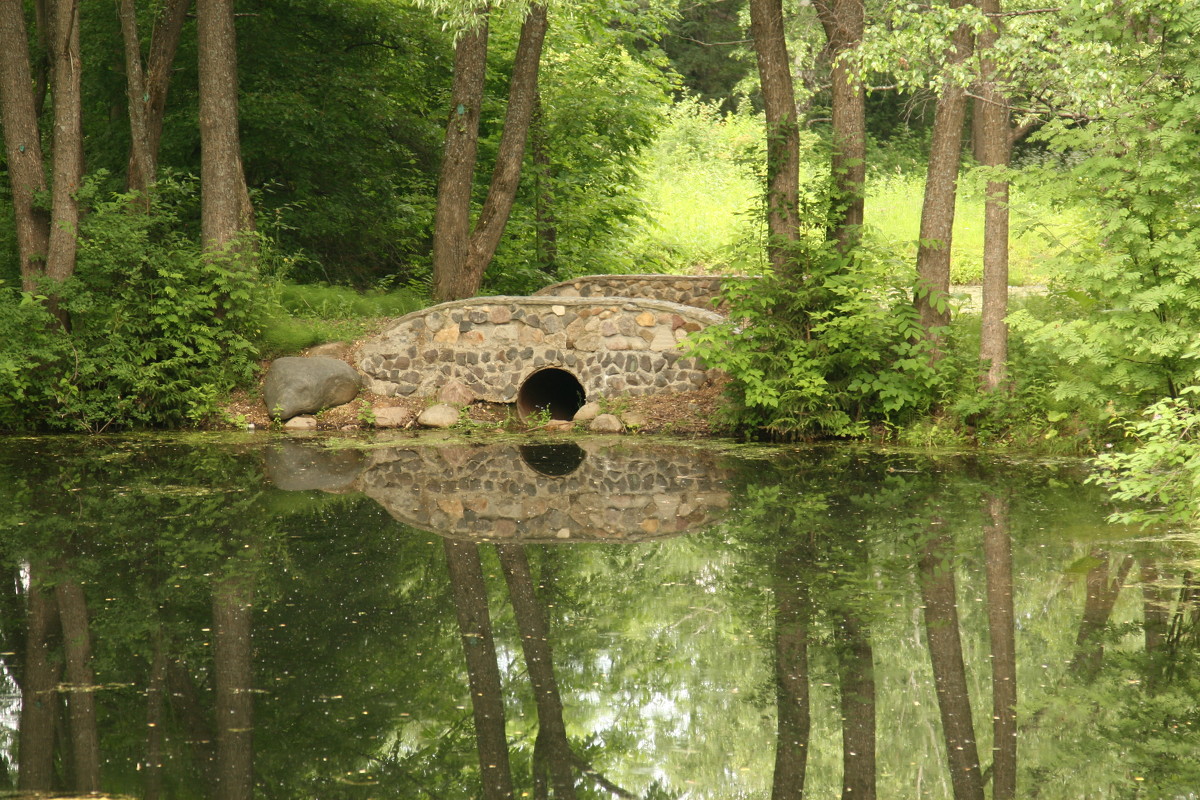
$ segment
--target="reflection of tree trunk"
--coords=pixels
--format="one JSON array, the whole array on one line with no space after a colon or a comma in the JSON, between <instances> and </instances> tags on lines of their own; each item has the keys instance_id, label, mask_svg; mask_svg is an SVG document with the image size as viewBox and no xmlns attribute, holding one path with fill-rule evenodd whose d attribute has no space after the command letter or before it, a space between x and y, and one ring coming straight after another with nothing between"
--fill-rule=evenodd
<instances>
[{"instance_id":1,"label":"reflection of tree trunk","mask_svg":"<svg viewBox=\"0 0 1200 800\"><path fill-rule=\"evenodd\" d=\"M253 708L252 685L252 619L253 583L248 575L234 573L221 579L214 587L213 606L216 742L216 800L249 800L253 795Z\"/></svg>"},{"instance_id":2,"label":"reflection of tree trunk","mask_svg":"<svg viewBox=\"0 0 1200 800\"><path fill-rule=\"evenodd\" d=\"M571 764L571 752L564 724L562 703L553 669L553 655L549 640L549 627L544 612L537 600L524 546L498 544L497 548L508 586L537 707L539 727L534 750L535 772L540 766L548 767L550 782L556 798L575 798L574 776Z\"/></svg>"},{"instance_id":3,"label":"reflection of tree trunk","mask_svg":"<svg viewBox=\"0 0 1200 800\"><path fill-rule=\"evenodd\" d=\"M457 617L467 665L484 797L488 800L513 797L513 790L505 728L505 719L499 672L488 612L487 591L477 545L445 539L444 544Z\"/></svg>"},{"instance_id":4,"label":"reflection of tree trunk","mask_svg":"<svg viewBox=\"0 0 1200 800\"><path fill-rule=\"evenodd\" d=\"M1008 523L1009 504L1007 498L987 497L987 511L991 521L984 527L984 547L987 581L988 620L992 659L993 745L993 800L1010 800L1016 796L1017 734L1016 704L1017 698L1012 552Z\"/></svg>"},{"instance_id":5,"label":"reflection of tree trunk","mask_svg":"<svg viewBox=\"0 0 1200 800\"><path fill-rule=\"evenodd\" d=\"M843 740L843 800L872 799L876 798L875 684L873 666L873 651L869 636L856 614L846 609L843 614L840 628L837 632Z\"/></svg>"},{"instance_id":6,"label":"reflection of tree trunk","mask_svg":"<svg viewBox=\"0 0 1200 800\"><path fill-rule=\"evenodd\" d=\"M23 791L48 791L52 788L55 727L57 713L59 666L51 661L49 640L56 620L56 609L48 591L41 587L41 570L31 564L28 597L28 623L21 710L19 724L19 770L18 788Z\"/></svg>"},{"instance_id":7,"label":"reflection of tree trunk","mask_svg":"<svg viewBox=\"0 0 1200 800\"><path fill-rule=\"evenodd\" d=\"M163 646L161 627L155 631L147 692L147 740L145 764L144 793L144 800L158 800L162 795L162 742L163 736L162 725L167 666L167 661Z\"/></svg>"},{"instance_id":8,"label":"reflection of tree trunk","mask_svg":"<svg viewBox=\"0 0 1200 800\"><path fill-rule=\"evenodd\" d=\"M57 585L55 591L61 622L66 663L66 678L69 689L68 697L74 776L73 785L78 792L98 792L100 788L100 762L95 700L95 679L91 661L91 645L86 600L81 584L73 580L62 580Z\"/></svg>"},{"instance_id":9,"label":"reflection of tree trunk","mask_svg":"<svg viewBox=\"0 0 1200 800\"><path fill-rule=\"evenodd\" d=\"M213 767L215 756L212 747L212 734L201 705L195 685L188 667L182 660L170 659L166 668L166 676L171 708L176 717L181 720L186 733L188 749L194 763L205 781L210 794L214 794L215 782Z\"/></svg>"},{"instance_id":10,"label":"reflection of tree trunk","mask_svg":"<svg viewBox=\"0 0 1200 800\"><path fill-rule=\"evenodd\" d=\"M777 710L777 738L772 793L772 800L798 800L803 797L810 735L810 718L807 649L810 600L807 587L795 573L798 553L792 551L777 553L775 575L775 639Z\"/></svg>"},{"instance_id":11,"label":"reflection of tree trunk","mask_svg":"<svg viewBox=\"0 0 1200 800\"><path fill-rule=\"evenodd\" d=\"M949 558L949 540L943 535L936 535L926 544L919 563L926 632L955 800L983 800L983 787L974 732L959 630L953 565Z\"/></svg>"},{"instance_id":12,"label":"reflection of tree trunk","mask_svg":"<svg viewBox=\"0 0 1200 800\"><path fill-rule=\"evenodd\" d=\"M1146 658L1146 669L1144 678L1147 691L1154 692L1162 674L1163 656L1163 646L1166 641L1170 623L1170 612L1171 592L1164 587L1154 559L1146 558L1141 561L1141 575L1143 602L1144 647Z\"/></svg>"},{"instance_id":13,"label":"reflection of tree trunk","mask_svg":"<svg viewBox=\"0 0 1200 800\"><path fill-rule=\"evenodd\" d=\"M1133 556L1127 556L1123 559L1113 580L1109 580L1109 558L1106 553L1095 552L1091 555L1100 562L1088 572L1086 579L1086 598L1076 642L1076 648L1071 667L1086 680L1092 680L1101 667L1104 650L1101 636L1109 621L1118 596L1133 563Z\"/></svg>"}]
</instances>

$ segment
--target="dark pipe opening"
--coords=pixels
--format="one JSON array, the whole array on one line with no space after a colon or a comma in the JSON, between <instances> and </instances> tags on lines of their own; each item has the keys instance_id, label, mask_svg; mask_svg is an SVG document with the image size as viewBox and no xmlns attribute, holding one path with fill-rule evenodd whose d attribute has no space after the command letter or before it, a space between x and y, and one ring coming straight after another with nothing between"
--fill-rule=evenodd
<instances>
[{"instance_id":1,"label":"dark pipe opening","mask_svg":"<svg viewBox=\"0 0 1200 800\"><path fill-rule=\"evenodd\" d=\"M565 476L575 471L585 460L586 452L576 444L571 442L549 444L523 445L519 447L522 458L527 465L540 474L552 477Z\"/></svg>"},{"instance_id":2,"label":"dark pipe opening","mask_svg":"<svg viewBox=\"0 0 1200 800\"><path fill-rule=\"evenodd\" d=\"M585 393L581 384L576 377L566 370L557 368L545 368L534 372L526 378L519 388L516 401L518 416L522 421L544 409L549 412L551 419L562 420L570 420L584 403Z\"/></svg>"}]
</instances>

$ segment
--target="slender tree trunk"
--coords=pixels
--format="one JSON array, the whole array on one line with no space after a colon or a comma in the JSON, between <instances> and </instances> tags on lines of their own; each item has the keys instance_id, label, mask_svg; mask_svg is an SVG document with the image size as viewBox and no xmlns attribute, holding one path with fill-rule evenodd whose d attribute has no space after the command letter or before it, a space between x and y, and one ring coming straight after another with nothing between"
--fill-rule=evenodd
<instances>
[{"instance_id":1,"label":"slender tree trunk","mask_svg":"<svg viewBox=\"0 0 1200 800\"><path fill-rule=\"evenodd\" d=\"M949 310L946 303L950 282L951 250L957 183L961 158L962 135L966 108L966 90L960 86L948 82L937 99L921 221L917 259L918 282L915 301L927 337L935 341L939 338L936 330L949 324ZM969 27L964 25L957 30L945 57L948 67L956 66L970 57L973 46L973 38ZM967 5L967 0L951 0L951 7L957 9Z\"/></svg>"},{"instance_id":2,"label":"slender tree trunk","mask_svg":"<svg viewBox=\"0 0 1200 800\"><path fill-rule=\"evenodd\" d=\"M83 158L81 67L78 0L53 0L51 36L52 56L52 90L54 100L52 170L53 179L50 235L45 274L52 280L62 281L74 274L78 241L77 237L80 218L77 196L83 177Z\"/></svg>"},{"instance_id":3,"label":"slender tree trunk","mask_svg":"<svg viewBox=\"0 0 1200 800\"><path fill-rule=\"evenodd\" d=\"M829 233L841 252L846 253L858 243L864 218L864 189L866 170L865 152L866 134L865 99L860 68L853 57L862 42L865 16L864 0L817 0L814 4L826 36L826 50L832 62L832 110L833 150L831 167L833 180Z\"/></svg>"},{"instance_id":4,"label":"slender tree trunk","mask_svg":"<svg viewBox=\"0 0 1200 800\"><path fill-rule=\"evenodd\" d=\"M1103 661L1104 648L1101 636L1108 624L1117 599L1133 563L1133 556L1126 556L1118 567L1116 575L1110 580L1110 559L1106 553L1096 552L1091 555L1100 562L1089 571L1085 579L1086 593L1085 604L1076 640L1076 649L1070 666L1086 680L1092 680L1099 671Z\"/></svg>"},{"instance_id":5,"label":"slender tree trunk","mask_svg":"<svg viewBox=\"0 0 1200 800\"><path fill-rule=\"evenodd\" d=\"M505 575L521 641L526 664L534 693L538 716L538 732L535 744L535 760L540 750L549 769L550 781L555 797L561 800L575 797L572 755L563 718L563 707L553 668L553 653L549 641L549 627L544 611L538 602L525 549L522 545L498 544L497 549Z\"/></svg>"},{"instance_id":6,"label":"slender tree trunk","mask_svg":"<svg viewBox=\"0 0 1200 800\"><path fill-rule=\"evenodd\" d=\"M808 588L796 571L796 565L808 555L792 550L776 554L774 585L775 595L775 658L777 721L777 736L771 800L803 800L811 729L809 678L807 651L811 606Z\"/></svg>"},{"instance_id":7,"label":"slender tree trunk","mask_svg":"<svg viewBox=\"0 0 1200 800\"><path fill-rule=\"evenodd\" d=\"M483 91L488 33L486 16L460 39L456 47L451 116L447 129L445 153L439 179L433 253L435 298L441 301L465 298L477 295L487 266L491 262L509 218L519 182L525 147L536 103L539 65L549 18L545 3L532 3L524 20L513 69L505 121L489 191L473 231L470 222L470 199L477 152L479 112Z\"/></svg>"},{"instance_id":8,"label":"slender tree trunk","mask_svg":"<svg viewBox=\"0 0 1200 800\"><path fill-rule=\"evenodd\" d=\"M1006 385L1008 332L1005 320L1008 304L1009 242L1009 180L998 178L986 182L980 356L986 368L983 384L988 391L997 391ZM985 55L981 62L979 97L975 102L975 122L977 159L983 167L1008 168L1011 158L1013 134L1007 98L998 85L996 63L990 55L1002 33L1001 0L979 0L982 11L990 16L989 24L979 35L979 46Z\"/></svg>"},{"instance_id":9,"label":"slender tree trunk","mask_svg":"<svg viewBox=\"0 0 1200 800\"><path fill-rule=\"evenodd\" d=\"M38 278L44 275L49 244L50 218L47 210L35 206L35 198L46 191L47 187L32 78L23 3L12 0L3 0L0 4L0 115L2 119L8 173L11 186L20 271L24 291L34 291Z\"/></svg>"},{"instance_id":10,"label":"slender tree trunk","mask_svg":"<svg viewBox=\"0 0 1200 800\"><path fill-rule=\"evenodd\" d=\"M252 609L254 590L251 578L245 574L234 573L223 578L215 585L213 597L214 668L216 732L216 800L251 800L254 794L253 739L253 694Z\"/></svg>"},{"instance_id":11,"label":"slender tree trunk","mask_svg":"<svg viewBox=\"0 0 1200 800\"><path fill-rule=\"evenodd\" d=\"M238 114L238 85L233 0L196 0L199 61L199 122L201 146L201 217L202 237L206 252L217 253L225 250L239 234L253 228L253 214L241 159Z\"/></svg>"},{"instance_id":12,"label":"slender tree trunk","mask_svg":"<svg viewBox=\"0 0 1200 800\"><path fill-rule=\"evenodd\" d=\"M444 544L458 622L467 665L483 791L484 800L506 800L514 796L506 735L505 717L498 664L491 630L487 591L477 545L445 539Z\"/></svg>"},{"instance_id":13,"label":"slender tree trunk","mask_svg":"<svg viewBox=\"0 0 1200 800\"><path fill-rule=\"evenodd\" d=\"M984 800L983 785L973 724L960 636L953 566L949 559L950 542L940 534L927 542L919 562L920 579L927 639L955 800Z\"/></svg>"},{"instance_id":14,"label":"slender tree trunk","mask_svg":"<svg viewBox=\"0 0 1200 800\"><path fill-rule=\"evenodd\" d=\"M505 120L489 190L471 236L464 272L462 288L469 291L463 297L478 295L484 271L493 258L508 221L518 188L524 153L535 106L538 98L538 73L548 22L547 6L543 1L532 3L523 24L514 63Z\"/></svg>"},{"instance_id":15,"label":"slender tree trunk","mask_svg":"<svg viewBox=\"0 0 1200 800\"><path fill-rule=\"evenodd\" d=\"M471 228L470 208L478 142L478 131L485 78L488 35L488 16L481 13L476 26L460 35L455 48L450 117L447 126L443 158L440 169L435 212L433 250L433 293L436 300L450 300L459 296L458 278L466 262Z\"/></svg>"},{"instance_id":16,"label":"slender tree trunk","mask_svg":"<svg viewBox=\"0 0 1200 800\"><path fill-rule=\"evenodd\" d=\"M169 0L162 8L152 32L149 57L144 66L137 24L135 0L121 0L118 11L124 42L128 101L131 132L131 145L127 176L127 189L145 193L156 180L158 153L172 68L191 0Z\"/></svg>"},{"instance_id":17,"label":"slender tree trunk","mask_svg":"<svg viewBox=\"0 0 1200 800\"><path fill-rule=\"evenodd\" d=\"M986 501L989 520L984 529L984 551L986 568L988 619L992 661L993 742L992 751L993 800L1013 800L1016 796L1017 762L1017 665L1015 649L1015 623L1011 541L1009 533L1009 504L1006 498L989 496Z\"/></svg>"},{"instance_id":18,"label":"slender tree trunk","mask_svg":"<svg viewBox=\"0 0 1200 800\"><path fill-rule=\"evenodd\" d=\"M50 639L57 621L57 608L50 591L42 587L42 569L37 565L30 565L28 600L28 619L18 743L18 790L28 792L49 792L53 787L55 730L59 700L57 688L61 669L51 658Z\"/></svg>"},{"instance_id":19,"label":"slender tree trunk","mask_svg":"<svg viewBox=\"0 0 1200 800\"><path fill-rule=\"evenodd\" d=\"M553 179L544 120L539 99L535 109L531 139L535 184L536 252L537 266L550 275L557 275L557 225Z\"/></svg>"},{"instance_id":20,"label":"slender tree trunk","mask_svg":"<svg viewBox=\"0 0 1200 800\"><path fill-rule=\"evenodd\" d=\"M781 0L750 0L751 35L753 39L763 96L767 139L767 200L768 256L771 267L777 275L799 278L792 251L794 245L799 239L799 132L793 84L784 30Z\"/></svg>"},{"instance_id":21,"label":"slender tree trunk","mask_svg":"<svg viewBox=\"0 0 1200 800\"><path fill-rule=\"evenodd\" d=\"M66 663L66 682L69 690L68 699L73 762L74 790L85 793L100 792L100 758L95 699L95 678L92 666L92 651L86 600L82 587L75 580L61 579L54 589L61 621Z\"/></svg>"}]
</instances>

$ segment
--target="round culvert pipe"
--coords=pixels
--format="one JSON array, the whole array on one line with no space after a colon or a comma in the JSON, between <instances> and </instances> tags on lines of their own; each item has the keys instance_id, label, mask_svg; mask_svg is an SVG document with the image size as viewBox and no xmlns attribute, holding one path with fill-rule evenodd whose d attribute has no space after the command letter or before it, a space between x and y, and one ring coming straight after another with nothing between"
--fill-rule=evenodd
<instances>
[{"instance_id":1,"label":"round culvert pipe","mask_svg":"<svg viewBox=\"0 0 1200 800\"><path fill-rule=\"evenodd\" d=\"M584 403L586 394L580 381L569 371L558 367L546 367L534 371L525 378L518 389L516 403L518 418L523 421L544 410L548 411L551 419L562 420L571 420Z\"/></svg>"}]
</instances>

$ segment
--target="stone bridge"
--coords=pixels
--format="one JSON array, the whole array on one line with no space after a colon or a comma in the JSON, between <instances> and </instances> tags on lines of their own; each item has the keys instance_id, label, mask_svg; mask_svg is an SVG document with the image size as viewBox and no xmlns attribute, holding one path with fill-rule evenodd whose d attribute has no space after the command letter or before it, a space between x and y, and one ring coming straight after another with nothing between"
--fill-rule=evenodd
<instances>
[{"instance_id":1,"label":"stone bridge","mask_svg":"<svg viewBox=\"0 0 1200 800\"><path fill-rule=\"evenodd\" d=\"M534 409L548 409L554 419L569 419L585 401L614 396L689 391L702 387L714 377L699 359L687 356L681 345L690 334L724 319L718 313L663 299L604 296L579 297L543 295L531 297L483 297L445 303L401 317L385 332L365 343L357 353L358 368L367 378L370 390L379 395L433 396L452 380L463 384L480 401L516 403L521 416ZM564 291L587 292L587 280L559 284ZM675 283L694 283L688 298L701 303L700 282L669 279ZM625 280L626 287L636 287L636 280ZM617 276L641 280L646 276Z\"/></svg>"},{"instance_id":2,"label":"stone bridge","mask_svg":"<svg viewBox=\"0 0 1200 800\"><path fill-rule=\"evenodd\" d=\"M729 278L717 276L681 276L657 274L640 274L636 275L589 275L551 285L535 292L533 296L548 296L594 298L598 297L647 298L677 303L711 311L717 309L716 302L722 283Z\"/></svg>"}]
</instances>

